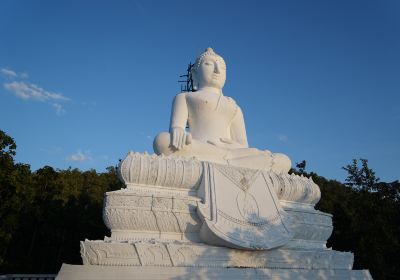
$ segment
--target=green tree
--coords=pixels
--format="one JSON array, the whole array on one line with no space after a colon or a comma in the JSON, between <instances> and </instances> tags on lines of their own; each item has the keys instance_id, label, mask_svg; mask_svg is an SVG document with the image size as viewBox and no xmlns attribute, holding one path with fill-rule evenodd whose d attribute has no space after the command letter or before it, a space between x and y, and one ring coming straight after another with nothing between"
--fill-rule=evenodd
<instances>
[{"instance_id":1,"label":"green tree","mask_svg":"<svg viewBox=\"0 0 400 280\"><path fill-rule=\"evenodd\" d=\"M347 178L345 179L346 183L345 184L350 187L357 189L355 190L368 191L376 191L376 185L379 181L379 178L376 177L374 171L368 167L368 160L366 159L360 158L361 165L360 167L357 159L353 159L352 163L344 167L342 167L348 174Z\"/></svg>"},{"instance_id":2,"label":"green tree","mask_svg":"<svg viewBox=\"0 0 400 280\"><path fill-rule=\"evenodd\" d=\"M7 135L4 131L0 130L0 164L1 168L9 167L13 165L14 161L13 158L16 154L16 144L13 138Z\"/></svg>"},{"instance_id":3,"label":"green tree","mask_svg":"<svg viewBox=\"0 0 400 280\"><path fill-rule=\"evenodd\" d=\"M0 130L0 212L0 267L5 261L5 260L13 234L18 226L21 209L25 195L24 184L29 183L30 177L30 169L29 165L21 164L15 164L14 161L17 146L13 138L7 135L4 131Z\"/></svg>"},{"instance_id":4,"label":"green tree","mask_svg":"<svg viewBox=\"0 0 400 280\"><path fill-rule=\"evenodd\" d=\"M399 183L381 183L376 176L374 171L369 168L367 159L360 159L360 163L354 158L352 163L342 168L348 172L345 185L350 192L349 195L344 198L341 203L345 208L346 213L341 214L349 216L345 224L339 226L343 231L335 242L342 242L347 239L349 249L355 253L354 268L369 268L374 279L397 279L399 272L397 261L400 257L400 206L398 198L399 190Z\"/></svg>"},{"instance_id":5,"label":"green tree","mask_svg":"<svg viewBox=\"0 0 400 280\"><path fill-rule=\"evenodd\" d=\"M296 163L296 167L298 171L298 173L303 174L305 173L306 164L306 160L303 160L303 161Z\"/></svg>"},{"instance_id":6,"label":"green tree","mask_svg":"<svg viewBox=\"0 0 400 280\"><path fill-rule=\"evenodd\" d=\"M321 199L315 208L333 215L333 232L326 245L340 251L350 251L354 253L354 269L369 269L374 279L397 279L400 271L397 261L400 257L400 182L396 181L391 183L380 182L375 173L368 165L368 160L359 160L354 160L344 168L349 173L344 183L334 180L329 180L313 172L300 172L298 165L292 172L313 178L313 181L321 188Z\"/></svg>"}]
</instances>

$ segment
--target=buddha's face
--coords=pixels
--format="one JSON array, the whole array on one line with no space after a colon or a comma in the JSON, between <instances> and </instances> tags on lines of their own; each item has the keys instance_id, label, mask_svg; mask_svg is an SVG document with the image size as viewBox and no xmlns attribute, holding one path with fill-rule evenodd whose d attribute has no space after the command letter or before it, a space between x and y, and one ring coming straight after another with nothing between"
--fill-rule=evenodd
<instances>
[{"instance_id":1,"label":"buddha's face","mask_svg":"<svg viewBox=\"0 0 400 280\"><path fill-rule=\"evenodd\" d=\"M194 82L196 86L200 89L203 87L212 87L222 89L225 83L226 77L226 67L224 61L217 56L205 55L201 61L199 66L195 69L194 76Z\"/></svg>"}]
</instances>

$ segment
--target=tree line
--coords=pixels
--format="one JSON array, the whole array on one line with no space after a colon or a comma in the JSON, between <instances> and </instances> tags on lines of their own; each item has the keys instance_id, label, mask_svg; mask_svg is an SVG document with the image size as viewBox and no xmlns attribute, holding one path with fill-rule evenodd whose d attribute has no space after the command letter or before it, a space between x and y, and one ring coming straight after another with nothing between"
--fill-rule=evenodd
<instances>
[{"instance_id":1,"label":"tree line","mask_svg":"<svg viewBox=\"0 0 400 280\"><path fill-rule=\"evenodd\" d=\"M110 234L102 220L103 196L105 192L117 190L123 187L117 176L116 167L108 167L106 172L98 173L94 170L85 171L69 168L65 170L55 169L49 166L45 166L35 171L31 170L29 165L15 162L16 144L13 138L0 130L0 274L15 273L57 273L62 263L81 264L79 241L86 239L96 240ZM311 176L321 190L322 196L316 208L324 212L333 214L334 232L328 241L327 246L340 251L352 251L355 255L354 269L369 269L374 279L397 279L400 269L397 263L400 257L400 181L388 183L380 181L368 166L368 160L358 159L343 167L348 176L344 183L334 180L329 180L313 172L306 172L306 161L298 163L290 172Z\"/></svg>"}]
</instances>

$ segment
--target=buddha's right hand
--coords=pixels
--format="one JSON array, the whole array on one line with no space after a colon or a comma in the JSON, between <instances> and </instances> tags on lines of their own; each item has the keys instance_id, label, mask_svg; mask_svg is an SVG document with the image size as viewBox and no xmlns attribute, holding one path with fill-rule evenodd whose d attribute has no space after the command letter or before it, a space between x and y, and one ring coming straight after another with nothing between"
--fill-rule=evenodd
<instances>
[{"instance_id":1,"label":"buddha's right hand","mask_svg":"<svg viewBox=\"0 0 400 280\"><path fill-rule=\"evenodd\" d=\"M187 134L183 128L177 127L173 127L170 132L171 134L171 144L175 149L179 150L183 148L186 143L187 145Z\"/></svg>"}]
</instances>

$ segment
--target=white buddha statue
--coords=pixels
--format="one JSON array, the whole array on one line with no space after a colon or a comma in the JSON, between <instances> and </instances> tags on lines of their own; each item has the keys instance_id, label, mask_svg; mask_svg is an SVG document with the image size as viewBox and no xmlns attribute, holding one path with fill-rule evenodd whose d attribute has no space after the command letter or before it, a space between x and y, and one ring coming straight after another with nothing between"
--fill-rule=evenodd
<instances>
[{"instance_id":1,"label":"white buddha statue","mask_svg":"<svg viewBox=\"0 0 400 280\"><path fill-rule=\"evenodd\" d=\"M155 153L169 156L194 157L202 161L212 162L234 166L256 169L269 170L279 173L287 173L291 166L291 161L286 155L253 148L249 148L246 133L244 119L241 109L232 98L224 96L222 91L226 78L226 64L222 57L216 54L211 48L207 48L197 59L192 69L192 74L194 85L197 91L188 93L179 93L174 99L171 116L169 133L163 132L157 135L153 145Z\"/></svg>"}]
</instances>

